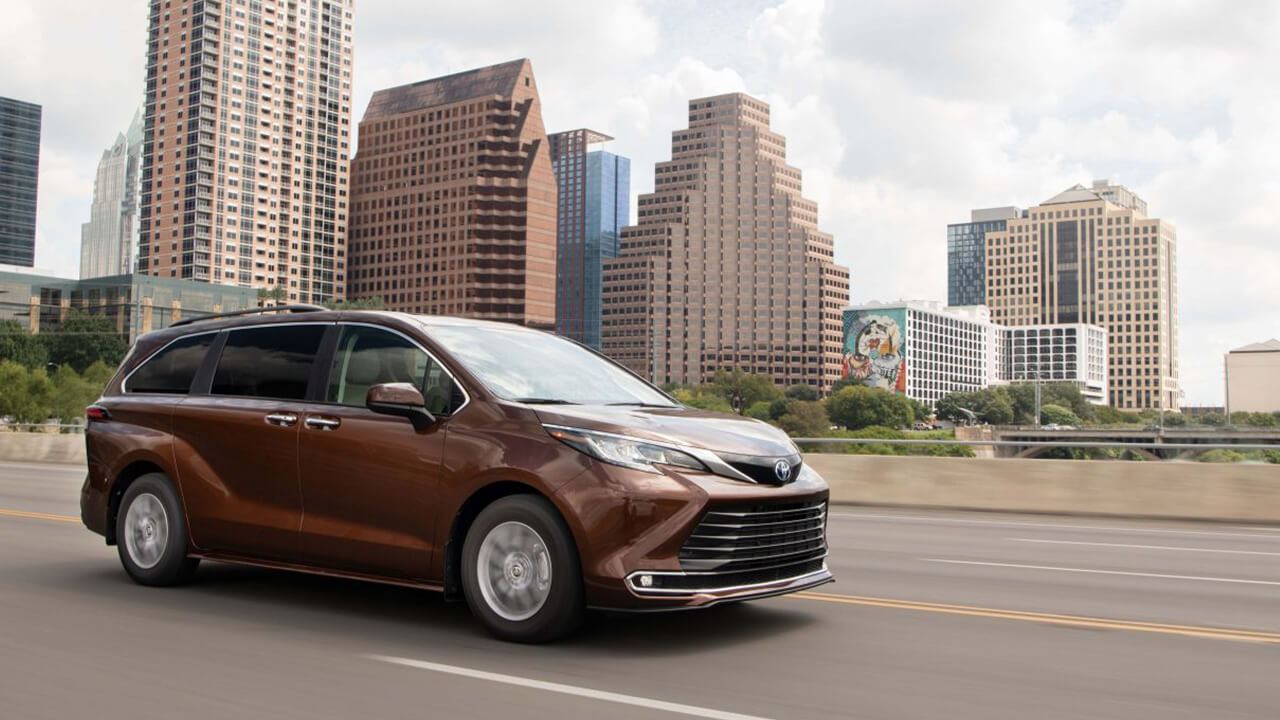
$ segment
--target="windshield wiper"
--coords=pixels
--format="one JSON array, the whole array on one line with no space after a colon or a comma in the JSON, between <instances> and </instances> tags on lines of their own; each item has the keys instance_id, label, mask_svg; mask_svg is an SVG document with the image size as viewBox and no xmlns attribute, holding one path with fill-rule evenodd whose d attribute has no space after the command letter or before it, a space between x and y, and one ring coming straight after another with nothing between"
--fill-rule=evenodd
<instances>
[{"instance_id":1,"label":"windshield wiper","mask_svg":"<svg viewBox=\"0 0 1280 720\"><path fill-rule=\"evenodd\" d=\"M547 404L570 405L577 405L578 403L562 399L556 398L528 397L523 398L514 398L513 401L528 404Z\"/></svg>"},{"instance_id":2,"label":"windshield wiper","mask_svg":"<svg viewBox=\"0 0 1280 720\"><path fill-rule=\"evenodd\" d=\"M631 402L618 402L606 403L606 406L628 406L643 407L666 408L674 408L679 406L672 404L663 404L649 403L637 401Z\"/></svg>"}]
</instances>

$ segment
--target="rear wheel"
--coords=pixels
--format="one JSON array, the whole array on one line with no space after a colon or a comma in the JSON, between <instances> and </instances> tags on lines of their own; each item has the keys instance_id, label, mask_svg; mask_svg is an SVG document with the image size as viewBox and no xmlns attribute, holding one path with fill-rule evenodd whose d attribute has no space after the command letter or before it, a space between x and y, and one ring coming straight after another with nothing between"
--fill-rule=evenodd
<instances>
[{"instance_id":1,"label":"rear wheel","mask_svg":"<svg viewBox=\"0 0 1280 720\"><path fill-rule=\"evenodd\" d=\"M125 570L139 584L154 586L174 585L186 581L198 566L199 560L187 557L187 530L183 513L177 495L167 477L159 473L151 473L138 478L125 490L116 519L116 536L119 555Z\"/></svg>"},{"instance_id":2,"label":"rear wheel","mask_svg":"<svg viewBox=\"0 0 1280 720\"><path fill-rule=\"evenodd\" d=\"M498 638L520 642L545 642L569 635L580 623L584 614L581 572L577 553L572 536L554 507L543 498L531 495L517 495L500 499L484 509L469 530L463 546L462 579L465 596L473 614Z\"/></svg>"}]
</instances>

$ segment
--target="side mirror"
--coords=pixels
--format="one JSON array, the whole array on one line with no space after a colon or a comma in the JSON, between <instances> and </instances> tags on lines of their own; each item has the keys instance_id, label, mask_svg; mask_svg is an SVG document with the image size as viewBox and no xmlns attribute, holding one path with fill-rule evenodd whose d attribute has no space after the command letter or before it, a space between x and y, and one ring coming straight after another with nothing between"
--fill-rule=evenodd
<instances>
[{"instance_id":1,"label":"side mirror","mask_svg":"<svg viewBox=\"0 0 1280 720\"><path fill-rule=\"evenodd\" d=\"M420 432L428 428L436 422L436 418L425 409L425 400L421 392L410 383L382 383L369 388L366 398L366 407L376 413L404 417L410 420L416 431Z\"/></svg>"}]
</instances>

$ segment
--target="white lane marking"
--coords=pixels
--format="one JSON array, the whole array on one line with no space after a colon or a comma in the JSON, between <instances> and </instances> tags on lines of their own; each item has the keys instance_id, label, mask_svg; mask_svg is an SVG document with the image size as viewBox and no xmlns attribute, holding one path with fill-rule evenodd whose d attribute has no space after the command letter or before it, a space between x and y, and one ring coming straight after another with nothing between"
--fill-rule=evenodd
<instances>
[{"instance_id":1,"label":"white lane marking","mask_svg":"<svg viewBox=\"0 0 1280 720\"><path fill-rule=\"evenodd\" d=\"M1009 541L1035 543L1092 546L1172 551L1198 552L1271 556L1280 556L1280 552L1255 551L1200 548L1154 545L1132 544L1061 540L1026 538L1004 538Z\"/></svg>"},{"instance_id":2,"label":"white lane marking","mask_svg":"<svg viewBox=\"0 0 1280 720\"><path fill-rule=\"evenodd\" d=\"M675 713L718 720L769 720L758 716L753 716L627 695L485 671L400 657L377 655L365 655L370 659L414 668L569 695Z\"/></svg>"},{"instance_id":3,"label":"white lane marking","mask_svg":"<svg viewBox=\"0 0 1280 720\"><path fill-rule=\"evenodd\" d=\"M1151 573L1051 566L975 561L929 558L919 558L927 562L967 565L999 567L1110 575L1117 575L1215 582L1280 586L1280 581L1274 581L1247 579Z\"/></svg>"},{"instance_id":4,"label":"white lane marking","mask_svg":"<svg viewBox=\"0 0 1280 720\"><path fill-rule=\"evenodd\" d=\"M1276 535L1269 535L1263 532L1251 533L1173 529L1165 528L1130 528L1113 526L1006 521L982 520L920 516L864 514L860 513L829 513L829 517L892 521L896 520L992 526L1030 527L1048 529L1075 529L1112 532L1157 533L1241 537L1268 540L1277 539ZM1259 530L1280 531L1280 528L1259 528Z\"/></svg>"}]
</instances>

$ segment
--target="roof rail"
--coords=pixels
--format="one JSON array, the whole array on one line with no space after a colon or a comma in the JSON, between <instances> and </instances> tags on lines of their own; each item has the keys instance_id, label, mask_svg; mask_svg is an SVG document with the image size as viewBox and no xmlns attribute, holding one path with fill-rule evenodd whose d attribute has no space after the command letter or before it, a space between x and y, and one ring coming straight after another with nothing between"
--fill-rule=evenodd
<instances>
[{"instance_id":1,"label":"roof rail","mask_svg":"<svg viewBox=\"0 0 1280 720\"><path fill-rule=\"evenodd\" d=\"M292 304L290 305L267 306L242 310L211 314L205 316L182 319L169 325L168 327L176 327L209 320L271 312L280 312L301 313L323 311L329 309L322 306L311 304Z\"/></svg>"}]
</instances>

